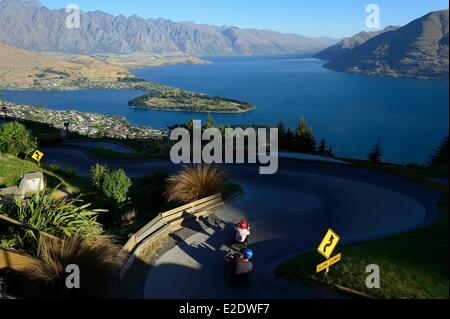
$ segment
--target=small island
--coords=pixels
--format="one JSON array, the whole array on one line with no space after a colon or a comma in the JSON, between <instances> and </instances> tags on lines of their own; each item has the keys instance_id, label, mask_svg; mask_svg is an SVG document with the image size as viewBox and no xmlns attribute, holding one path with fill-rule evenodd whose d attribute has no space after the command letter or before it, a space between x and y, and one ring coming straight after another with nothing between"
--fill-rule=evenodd
<instances>
[{"instance_id":1,"label":"small island","mask_svg":"<svg viewBox=\"0 0 450 319\"><path fill-rule=\"evenodd\" d=\"M240 113L250 111L256 107L252 104L238 100L214 96L214 97L209 96L199 93L195 93L173 88L169 89L166 88L165 90L152 92L136 98L130 101L129 105L134 108L158 110L171 111L211 112L212 113Z\"/></svg>"}]
</instances>

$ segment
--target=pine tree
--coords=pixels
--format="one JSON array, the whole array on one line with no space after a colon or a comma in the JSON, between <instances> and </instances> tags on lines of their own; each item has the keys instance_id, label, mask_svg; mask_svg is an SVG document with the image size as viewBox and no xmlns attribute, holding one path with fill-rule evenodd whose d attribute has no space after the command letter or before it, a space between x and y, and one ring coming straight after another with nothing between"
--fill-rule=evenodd
<instances>
[{"instance_id":1,"label":"pine tree","mask_svg":"<svg viewBox=\"0 0 450 319\"><path fill-rule=\"evenodd\" d=\"M279 144L280 149L284 150L288 150L289 148L289 143L287 140L287 132L285 123L282 121L280 121L277 127L278 128Z\"/></svg>"},{"instance_id":2,"label":"pine tree","mask_svg":"<svg viewBox=\"0 0 450 319\"><path fill-rule=\"evenodd\" d=\"M204 129L215 128L215 122L211 114L209 112L205 123L203 129L204 127Z\"/></svg>"},{"instance_id":3,"label":"pine tree","mask_svg":"<svg viewBox=\"0 0 450 319\"><path fill-rule=\"evenodd\" d=\"M286 150L295 151L296 151L296 139L293 132L289 127L286 132L285 138L286 142Z\"/></svg>"},{"instance_id":4,"label":"pine tree","mask_svg":"<svg viewBox=\"0 0 450 319\"><path fill-rule=\"evenodd\" d=\"M327 152L326 156L328 157L332 157L336 156L334 155L332 147L329 147L327 151Z\"/></svg>"},{"instance_id":5,"label":"pine tree","mask_svg":"<svg viewBox=\"0 0 450 319\"><path fill-rule=\"evenodd\" d=\"M283 121L280 121L277 127L278 128L279 140L279 148L283 150L291 151L295 151L297 150L296 139L291 129L287 127Z\"/></svg>"},{"instance_id":6,"label":"pine tree","mask_svg":"<svg viewBox=\"0 0 450 319\"><path fill-rule=\"evenodd\" d=\"M332 147L328 147L325 139L323 138L322 138L317 149L316 154L322 156L330 157L334 157Z\"/></svg>"},{"instance_id":7,"label":"pine tree","mask_svg":"<svg viewBox=\"0 0 450 319\"><path fill-rule=\"evenodd\" d=\"M283 140L284 136L285 138L286 132L286 127L285 122L281 121L278 124L277 129L278 127L278 132L280 140Z\"/></svg>"},{"instance_id":8,"label":"pine tree","mask_svg":"<svg viewBox=\"0 0 450 319\"><path fill-rule=\"evenodd\" d=\"M319 155L323 156L327 155L328 150L326 146L326 142L324 138L322 138L316 152L318 156Z\"/></svg>"},{"instance_id":9,"label":"pine tree","mask_svg":"<svg viewBox=\"0 0 450 319\"><path fill-rule=\"evenodd\" d=\"M449 164L449 152L448 135L447 135L436 150L431 157L431 159L429 162L430 165L435 166L448 166Z\"/></svg>"},{"instance_id":10,"label":"pine tree","mask_svg":"<svg viewBox=\"0 0 450 319\"><path fill-rule=\"evenodd\" d=\"M184 126L185 126L186 129L191 133L193 132L194 122L195 118L193 117L187 121Z\"/></svg>"},{"instance_id":11,"label":"pine tree","mask_svg":"<svg viewBox=\"0 0 450 319\"><path fill-rule=\"evenodd\" d=\"M372 152L371 151L368 155L368 159L371 161L376 162L380 162L382 161L383 153L381 147L381 143L379 138L374 146Z\"/></svg>"},{"instance_id":12,"label":"pine tree","mask_svg":"<svg viewBox=\"0 0 450 319\"><path fill-rule=\"evenodd\" d=\"M307 123L304 118L301 118L298 127L296 131L296 136L295 136L297 147L297 151L304 153L311 154L315 152L316 150L316 144L317 144L315 139L310 128L308 127Z\"/></svg>"}]
</instances>

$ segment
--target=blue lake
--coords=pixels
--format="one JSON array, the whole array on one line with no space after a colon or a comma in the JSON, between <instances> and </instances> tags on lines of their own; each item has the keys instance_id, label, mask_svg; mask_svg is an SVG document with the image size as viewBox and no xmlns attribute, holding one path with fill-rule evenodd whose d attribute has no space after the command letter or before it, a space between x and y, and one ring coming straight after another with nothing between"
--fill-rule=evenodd
<instances>
[{"instance_id":1,"label":"blue lake","mask_svg":"<svg viewBox=\"0 0 450 319\"><path fill-rule=\"evenodd\" d=\"M215 63L207 65L179 65L154 68L140 68L133 71L137 76L160 83L215 95L245 100L257 105L257 109L247 113L214 115L215 122L227 124L264 124L275 125L281 120L294 129L301 117L305 117L318 139L324 137L337 155L364 159L378 138L381 139L386 161L399 162L424 162L448 132L449 126L449 100L448 81L429 81L380 77L373 77L335 72L322 68L323 61L306 58L284 57L234 57L230 58L209 58ZM8 91L4 92L8 100L21 103L40 105L55 109L75 109L83 111L122 115L128 118L131 123L138 125L147 125L157 128L164 128L168 125L184 122L193 117L203 120L207 115L196 113L135 110L128 107L127 101L142 93L135 91L104 91L86 90L67 92L16 92Z\"/></svg>"}]
</instances>

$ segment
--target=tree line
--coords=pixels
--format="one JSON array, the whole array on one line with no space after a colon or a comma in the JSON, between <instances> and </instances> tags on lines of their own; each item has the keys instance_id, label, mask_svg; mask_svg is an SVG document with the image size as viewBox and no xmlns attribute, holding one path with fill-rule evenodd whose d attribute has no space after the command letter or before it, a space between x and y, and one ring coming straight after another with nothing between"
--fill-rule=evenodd
<instances>
[{"instance_id":1,"label":"tree line","mask_svg":"<svg viewBox=\"0 0 450 319\"><path fill-rule=\"evenodd\" d=\"M314 135L312 130L305 119L301 117L295 130L291 130L283 121L278 122L279 146L279 150L315 155L330 157L334 157L333 148L326 142L325 138L321 138L319 143ZM432 166L448 166L449 159L448 156L449 152L448 145L448 134L432 155L430 159L427 163ZM378 139L366 157L370 161L380 163L383 161L384 153L380 139ZM218 128L224 136L225 128L234 128L237 126L227 125L218 125L209 113L208 116L202 127L203 130L210 128ZM167 127L170 131L178 127L183 127L191 131L193 127L194 118L192 118L185 123ZM244 130L249 127L257 127L253 125L239 125Z\"/></svg>"},{"instance_id":2,"label":"tree line","mask_svg":"<svg viewBox=\"0 0 450 319\"><path fill-rule=\"evenodd\" d=\"M319 143L318 143L311 129L304 118L301 118L294 133L290 128L287 128L284 122L280 121L278 125L279 139L279 146L281 150L324 156L330 157L334 157L334 155L332 147L327 145L326 139L322 138Z\"/></svg>"}]
</instances>

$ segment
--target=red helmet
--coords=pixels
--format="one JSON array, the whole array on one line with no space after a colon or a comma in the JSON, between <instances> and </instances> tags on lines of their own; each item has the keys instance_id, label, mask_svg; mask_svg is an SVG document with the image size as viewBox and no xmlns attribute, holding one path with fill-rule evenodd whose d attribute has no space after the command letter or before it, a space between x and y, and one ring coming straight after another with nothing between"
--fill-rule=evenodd
<instances>
[{"instance_id":1,"label":"red helmet","mask_svg":"<svg viewBox=\"0 0 450 319\"><path fill-rule=\"evenodd\" d=\"M246 220L242 220L240 223L239 228L244 229L248 229L249 227L249 225L247 221Z\"/></svg>"}]
</instances>

